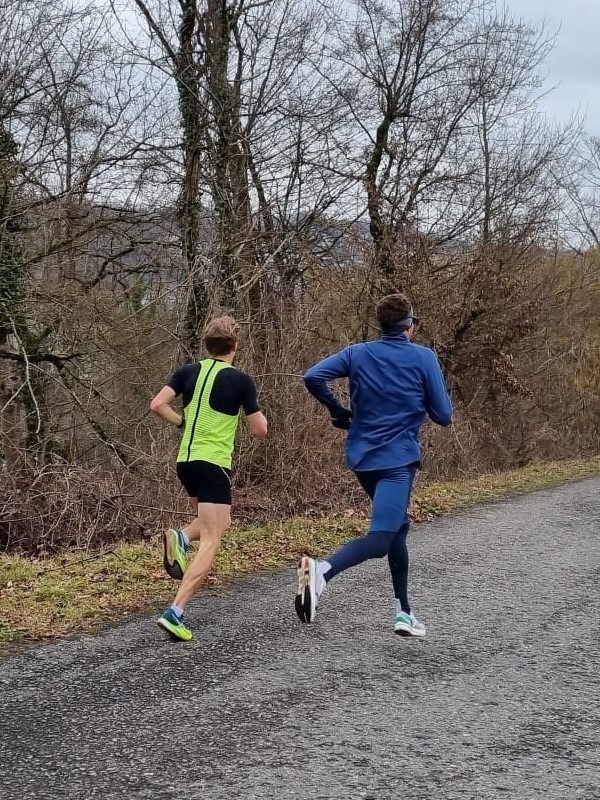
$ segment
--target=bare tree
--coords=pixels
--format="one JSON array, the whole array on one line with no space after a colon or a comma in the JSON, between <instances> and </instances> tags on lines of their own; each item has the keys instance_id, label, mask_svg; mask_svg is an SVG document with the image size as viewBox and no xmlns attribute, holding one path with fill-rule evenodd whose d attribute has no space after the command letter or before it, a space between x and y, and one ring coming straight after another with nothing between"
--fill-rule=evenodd
<instances>
[{"instance_id":1,"label":"bare tree","mask_svg":"<svg viewBox=\"0 0 600 800\"><path fill-rule=\"evenodd\" d=\"M569 165L571 169L568 179L563 181L565 190L562 199L567 219L565 237L570 246L582 253L590 247L596 248L600 246L600 138L582 136L578 150Z\"/></svg>"},{"instance_id":2,"label":"bare tree","mask_svg":"<svg viewBox=\"0 0 600 800\"><path fill-rule=\"evenodd\" d=\"M181 230L185 269L191 283L186 326L186 344L194 350L198 328L211 302L227 306L260 308L260 294L266 284L283 283L297 272L294 239L339 198L343 181L328 178L323 167L327 152L326 137L342 125L340 117L332 124L335 95L319 79L313 65L324 31L315 8L286 0L182 3L178 11L142 0L134 0L152 38L147 54L152 63L172 75L177 90L181 128L182 168L177 218ZM207 250L207 227L214 233ZM131 49L139 49L139 43L131 40Z\"/></svg>"},{"instance_id":3,"label":"bare tree","mask_svg":"<svg viewBox=\"0 0 600 800\"><path fill-rule=\"evenodd\" d=\"M138 135L140 105L134 108L130 70L112 58L105 23L107 17L91 8L76 10L57 2L43 13L10 3L3 28L4 41L2 74L6 76L0 98L1 123L7 132L10 153L4 164L6 205L11 215L4 228L19 221L18 234L11 230L12 252L18 252L19 266L9 270L13 284L11 309L3 303L4 330L9 326L0 357L17 387L3 404L17 421L12 427L19 434L21 416L25 424L24 450L41 463L60 444L49 428L57 418L50 407L56 399L53 387L60 386L72 392L67 366L91 350L74 312L83 294L105 278L108 264L123 266L126 255L139 246L140 232L132 234L134 244L123 245L127 232L125 208L135 189L135 167L145 143ZM99 436L103 427L88 414L85 420ZM7 264L7 248L3 248L3 262Z\"/></svg>"}]
</instances>

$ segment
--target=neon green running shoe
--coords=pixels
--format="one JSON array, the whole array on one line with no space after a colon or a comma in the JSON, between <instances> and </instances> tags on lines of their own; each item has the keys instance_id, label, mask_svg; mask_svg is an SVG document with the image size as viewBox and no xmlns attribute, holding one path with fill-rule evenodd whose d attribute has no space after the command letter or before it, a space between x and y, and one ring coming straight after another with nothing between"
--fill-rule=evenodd
<instances>
[{"instance_id":1,"label":"neon green running shoe","mask_svg":"<svg viewBox=\"0 0 600 800\"><path fill-rule=\"evenodd\" d=\"M164 551L164 567L168 575L175 580L181 580L185 572L187 565L187 550L182 531L175 529L170 529L163 535Z\"/></svg>"},{"instance_id":2,"label":"neon green running shoe","mask_svg":"<svg viewBox=\"0 0 600 800\"><path fill-rule=\"evenodd\" d=\"M170 636L178 640L185 641L190 641L193 637L193 633L187 626L185 616L178 617L170 607L164 613L157 621L158 625L170 634Z\"/></svg>"}]
</instances>

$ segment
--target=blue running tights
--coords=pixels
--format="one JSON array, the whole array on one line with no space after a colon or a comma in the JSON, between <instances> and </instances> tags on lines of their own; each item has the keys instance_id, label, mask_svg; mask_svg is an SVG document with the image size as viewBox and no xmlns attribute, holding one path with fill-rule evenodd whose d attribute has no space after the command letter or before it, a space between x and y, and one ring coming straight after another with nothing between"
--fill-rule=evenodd
<instances>
[{"instance_id":1,"label":"blue running tights","mask_svg":"<svg viewBox=\"0 0 600 800\"><path fill-rule=\"evenodd\" d=\"M410 606L408 598L408 581L409 559L407 540L410 525L408 515L408 506L417 465L412 465L383 470L359 471L355 473L361 485L372 500L372 514L370 528L368 535L356 538L348 542L331 556L326 559L331 565L324 577L327 582L341 572L370 559L388 557L395 597L399 600L403 611L410 614Z\"/></svg>"}]
</instances>

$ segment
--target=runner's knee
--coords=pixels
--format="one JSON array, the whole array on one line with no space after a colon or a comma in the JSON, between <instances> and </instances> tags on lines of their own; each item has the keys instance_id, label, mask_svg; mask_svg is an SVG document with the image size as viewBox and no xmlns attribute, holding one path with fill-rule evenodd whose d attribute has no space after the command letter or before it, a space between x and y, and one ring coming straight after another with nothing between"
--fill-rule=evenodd
<instances>
[{"instance_id":1,"label":"runner's knee","mask_svg":"<svg viewBox=\"0 0 600 800\"><path fill-rule=\"evenodd\" d=\"M373 531L368 534L371 544L371 557L376 558L382 558L388 555L392 542L396 533L388 531Z\"/></svg>"}]
</instances>

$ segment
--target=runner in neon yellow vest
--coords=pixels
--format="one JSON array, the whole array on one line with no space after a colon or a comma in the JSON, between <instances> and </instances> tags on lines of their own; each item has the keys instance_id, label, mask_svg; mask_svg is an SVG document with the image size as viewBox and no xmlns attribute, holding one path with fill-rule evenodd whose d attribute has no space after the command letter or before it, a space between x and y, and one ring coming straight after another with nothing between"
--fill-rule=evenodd
<instances>
[{"instance_id":1,"label":"runner in neon yellow vest","mask_svg":"<svg viewBox=\"0 0 600 800\"><path fill-rule=\"evenodd\" d=\"M222 534L230 526L232 460L236 434L242 409L254 436L264 437L267 432L267 422L258 405L256 386L249 376L233 367L238 344L239 327L233 318L224 316L211 320L204 332L204 341L209 357L178 369L151 402L151 410L163 419L183 430L177 458L177 474L188 495L197 503L198 515L186 528L168 530L164 535L164 566L169 576L182 581L173 603L158 620L158 624L174 638L186 641L192 638L183 610L208 574L220 545ZM191 541L200 541L196 556L188 563L188 552ZM182 398L183 414L178 413L170 405L178 395Z\"/></svg>"},{"instance_id":2,"label":"runner in neon yellow vest","mask_svg":"<svg viewBox=\"0 0 600 800\"><path fill-rule=\"evenodd\" d=\"M214 410L210 404L210 398L217 378L223 370L233 370L232 366L224 362L213 359L205 359L199 363L199 373L195 383L194 392L189 404L184 407L184 431L176 463L186 463L199 460L204 461L229 469L231 468L234 443L239 420L239 411L235 416Z\"/></svg>"}]
</instances>

